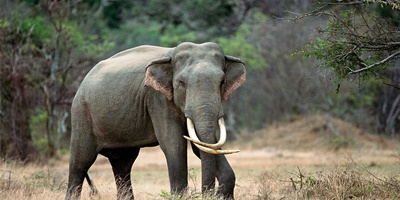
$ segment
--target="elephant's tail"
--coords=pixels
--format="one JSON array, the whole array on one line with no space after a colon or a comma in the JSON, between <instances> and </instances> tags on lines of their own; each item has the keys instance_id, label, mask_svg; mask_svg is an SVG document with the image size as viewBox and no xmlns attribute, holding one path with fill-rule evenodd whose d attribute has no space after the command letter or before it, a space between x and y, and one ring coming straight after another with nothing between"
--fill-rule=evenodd
<instances>
[{"instance_id":1,"label":"elephant's tail","mask_svg":"<svg viewBox=\"0 0 400 200\"><path fill-rule=\"evenodd\" d=\"M91 180L87 172L85 177L91 189L90 195L93 196L91 195L95 196L93 195L98 195L98 191Z\"/></svg>"}]
</instances>

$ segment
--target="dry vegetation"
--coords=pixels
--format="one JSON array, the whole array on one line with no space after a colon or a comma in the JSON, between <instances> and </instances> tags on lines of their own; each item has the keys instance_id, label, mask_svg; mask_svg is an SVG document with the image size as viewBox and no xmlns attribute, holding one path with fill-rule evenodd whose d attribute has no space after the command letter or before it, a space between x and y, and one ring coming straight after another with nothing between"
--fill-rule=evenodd
<instances>
[{"instance_id":1,"label":"dry vegetation","mask_svg":"<svg viewBox=\"0 0 400 200\"><path fill-rule=\"evenodd\" d=\"M399 141L372 135L343 121L327 116L299 117L288 123L276 123L252 134L245 134L237 141L228 145L243 149L240 153L227 156L237 175L237 184L235 195L237 199L382 199L400 199L399 157L398 152ZM68 156L64 156L56 160L51 160L46 164L39 164L24 166L17 162L4 161L0 162L0 199L63 199L66 187L68 164ZM137 199L169 199L169 184L165 160L162 154L158 148L149 148L143 150L133 168L132 175L134 191ZM100 196L93 199L116 199L116 190L110 166L104 157L99 156L89 173L97 188L100 192ZM201 176L199 168L201 162L190 153L189 159L190 171L188 196L180 199L201 199L199 188ZM83 190L82 199L89 199L89 188L85 182Z\"/></svg>"}]
</instances>

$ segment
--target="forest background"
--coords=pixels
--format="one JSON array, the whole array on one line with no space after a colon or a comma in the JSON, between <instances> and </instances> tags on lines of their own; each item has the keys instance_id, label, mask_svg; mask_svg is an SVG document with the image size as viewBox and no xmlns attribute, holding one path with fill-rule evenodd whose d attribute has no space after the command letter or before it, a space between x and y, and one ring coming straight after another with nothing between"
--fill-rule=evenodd
<instances>
[{"instance_id":1,"label":"forest background","mask_svg":"<svg viewBox=\"0 0 400 200\"><path fill-rule=\"evenodd\" d=\"M247 65L247 83L236 91L225 106L226 118L232 140L243 130L253 131L277 121L287 121L298 115L325 114L344 119L367 131L398 139L400 131L399 80L400 20L399 1L335 1L291 0L195 0L191 1L173 0L119 0L0 0L0 157L32 161L68 152L70 133L70 107L74 95L85 75L97 62L123 50L144 44L173 47L182 42L189 41L199 43L209 41L220 43L226 54L241 58Z\"/></svg>"}]
</instances>

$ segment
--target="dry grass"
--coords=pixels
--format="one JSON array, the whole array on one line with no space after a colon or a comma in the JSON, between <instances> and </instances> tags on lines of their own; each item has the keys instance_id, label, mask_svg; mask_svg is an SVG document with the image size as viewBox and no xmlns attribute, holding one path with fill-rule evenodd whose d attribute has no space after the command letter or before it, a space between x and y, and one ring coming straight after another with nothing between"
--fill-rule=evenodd
<instances>
[{"instance_id":1,"label":"dry grass","mask_svg":"<svg viewBox=\"0 0 400 200\"><path fill-rule=\"evenodd\" d=\"M63 195L65 191L65 181L64 174L60 174L53 171L42 166L34 165L29 165L25 166L15 162L7 162L3 161L0 165L0 199L62 199Z\"/></svg>"},{"instance_id":2,"label":"dry grass","mask_svg":"<svg viewBox=\"0 0 400 200\"><path fill-rule=\"evenodd\" d=\"M365 166L358 161L349 160L341 165L319 166L301 166L294 167L280 166L263 168L259 166L254 168L237 168L236 171L238 180L235 195L237 199L319 199L400 199L400 178L397 169L398 163L387 164L383 165ZM39 165L20 166L19 164L2 162L1 166L0 187L0 199L37 199L44 200L63 199L66 187L66 173L60 173L53 169L47 169ZM166 170L138 170L133 172L136 199L172 199L168 192L168 180ZM111 172L107 170L102 173L96 172L90 172L101 195L93 199L115 199L116 191ZM192 168L190 172L190 188L187 196L180 198L189 200L202 199L199 190L200 169ZM89 188L85 183L81 199L90 199Z\"/></svg>"},{"instance_id":3,"label":"dry grass","mask_svg":"<svg viewBox=\"0 0 400 200\"><path fill-rule=\"evenodd\" d=\"M247 140L245 144L232 143L228 146L242 149L241 153L226 156L237 174L237 185L235 189L235 195L236 199L370 199L400 199L400 180L398 168L400 161L398 153L398 141L369 134L342 121L324 116L313 116L309 118L300 118L288 124L276 124L256 133L259 137L255 139L245 135L240 141ZM5 161L0 161L0 199L14 200L18 199L51 200L64 198L66 188L68 165L68 156L64 156L58 159L51 160L46 164L37 164L23 165L17 162ZM165 159L159 148L149 148L142 150L132 170L132 181L136 199L174 199L169 194L169 182ZM88 172L101 195L92 199L116 199L116 189L111 168L106 158L100 156ZM190 152L189 161L189 190L188 195L179 199L195 200L205 198L200 195L200 161ZM86 182L83 187L82 199L90 199L89 188ZM333 140L337 137L352 138L351 140ZM347 145L343 145L342 141L349 141Z\"/></svg>"},{"instance_id":4,"label":"dry grass","mask_svg":"<svg viewBox=\"0 0 400 200\"><path fill-rule=\"evenodd\" d=\"M252 191L245 194L240 194L238 199L254 199L259 200L282 199L335 199L339 200L344 199L400 199L400 180L398 174L392 171L396 169L395 165L391 170L393 174L378 175L371 171L375 169L361 167L355 163L348 166L337 166L329 169L321 168L316 168L312 169L305 167L297 167L283 171L279 170L271 170L265 171L258 176L252 178L253 183L245 190Z\"/></svg>"}]
</instances>

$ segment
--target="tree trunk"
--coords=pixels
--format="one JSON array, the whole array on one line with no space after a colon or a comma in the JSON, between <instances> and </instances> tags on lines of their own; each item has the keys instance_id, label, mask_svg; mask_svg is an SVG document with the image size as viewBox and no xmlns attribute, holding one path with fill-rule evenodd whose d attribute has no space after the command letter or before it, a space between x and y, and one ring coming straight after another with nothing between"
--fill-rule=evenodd
<instances>
[{"instance_id":1,"label":"tree trunk","mask_svg":"<svg viewBox=\"0 0 400 200\"><path fill-rule=\"evenodd\" d=\"M387 70L383 73L384 76L391 80L391 82L384 91L379 102L378 111L378 131L382 132L389 136L393 137L397 134L400 129L399 121L400 113L400 89L399 91L400 85L400 67L394 67L394 68Z\"/></svg>"},{"instance_id":2,"label":"tree trunk","mask_svg":"<svg viewBox=\"0 0 400 200\"><path fill-rule=\"evenodd\" d=\"M47 156L51 157L55 155L56 151L56 150L55 146L53 142L52 135L55 135L56 133L56 120L54 116L54 104L52 100L52 95L50 89L49 90L47 86L44 86L45 102L46 110L47 114L46 125L46 135L48 147Z\"/></svg>"},{"instance_id":3,"label":"tree trunk","mask_svg":"<svg viewBox=\"0 0 400 200\"><path fill-rule=\"evenodd\" d=\"M17 159L25 162L29 162L34 161L37 157L37 153L34 147L31 135L31 131L29 123L30 121L30 113L28 103L24 97L24 91L23 86L12 88L14 94L11 95L3 90L5 89L1 87L0 96L0 157L5 158Z\"/></svg>"}]
</instances>

